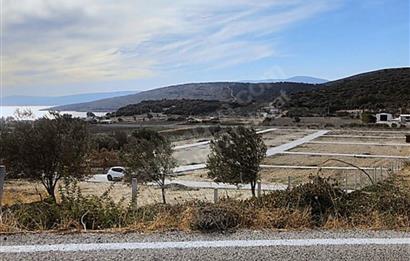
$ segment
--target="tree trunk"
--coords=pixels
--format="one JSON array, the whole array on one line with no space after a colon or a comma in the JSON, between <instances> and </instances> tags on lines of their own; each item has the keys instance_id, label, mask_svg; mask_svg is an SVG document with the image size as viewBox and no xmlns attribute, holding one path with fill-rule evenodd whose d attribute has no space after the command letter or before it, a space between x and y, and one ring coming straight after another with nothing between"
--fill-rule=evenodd
<instances>
[{"instance_id":1,"label":"tree trunk","mask_svg":"<svg viewBox=\"0 0 410 261\"><path fill-rule=\"evenodd\" d=\"M51 187L46 187L47 192L52 200L55 202L56 202L55 187L56 186L49 186Z\"/></svg>"},{"instance_id":2,"label":"tree trunk","mask_svg":"<svg viewBox=\"0 0 410 261\"><path fill-rule=\"evenodd\" d=\"M162 196L163 204L166 204L165 189L164 185L163 187L162 185L161 188Z\"/></svg>"},{"instance_id":3,"label":"tree trunk","mask_svg":"<svg viewBox=\"0 0 410 261\"><path fill-rule=\"evenodd\" d=\"M256 181L254 182L253 180L250 184L251 186L252 196L255 197L256 197L255 191L256 185Z\"/></svg>"},{"instance_id":4,"label":"tree trunk","mask_svg":"<svg viewBox=\"0 0 410 261\"><path fill-rule=\"evenodd\" d=\"M56 181L54 184L53 179L54 178L50 178L49 174L45 179L42 180L42 184L43 184L50 198L55 202L56 202L56 197L55 193Z\"/></svg>"}]
</instances>

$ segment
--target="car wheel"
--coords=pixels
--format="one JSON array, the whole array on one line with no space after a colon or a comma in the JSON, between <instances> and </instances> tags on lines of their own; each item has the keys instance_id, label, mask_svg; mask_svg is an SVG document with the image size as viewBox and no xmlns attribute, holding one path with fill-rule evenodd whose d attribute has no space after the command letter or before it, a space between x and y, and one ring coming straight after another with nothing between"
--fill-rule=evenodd
<instances>
[{"instance_id":1,"label":"car wheel","mask_svg":"<svg viewBox=\"0 0 410 261\"><path fill-rule=\"evenodd\" d=\"M113 181L113 179L111 175L108 175L107 177L108 181Z\"/></svg>"}]
</instances>

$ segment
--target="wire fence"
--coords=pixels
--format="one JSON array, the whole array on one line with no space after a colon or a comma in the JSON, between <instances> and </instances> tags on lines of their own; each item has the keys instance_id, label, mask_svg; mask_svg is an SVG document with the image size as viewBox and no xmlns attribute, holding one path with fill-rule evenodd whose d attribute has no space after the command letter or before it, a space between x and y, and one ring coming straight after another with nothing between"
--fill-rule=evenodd
<instances>
[{"instance_id":1,"label":"wire fence","mask_svg":"<svg viewBox=\"0 0 410 261\"><path fill-rule=\"evenodd\" d=\"M251 190L246 186L236 186L225 187L221 184L215 184L211 186L193 187L183 185L176 182L168 184L165 191L166 195L167 203L174 204L180 204L191 201L217 202L222 199L246 199L252 197ZM400 171L403 167L405 163L402 161L395 161L389 166L360 169L348 169L338 170L320 169L319 175L331 178L342 189L349 192L383 181ZM269 193L275 190L284 190L301 185L309 181L297 179L289 175L286 183L276 184L258 182L256 188L256 195L259 196ZM138 191L138 202L143 205L149 204L162 203L161 190L158 186L142 186Z\"/></svg>"}]
</instances>

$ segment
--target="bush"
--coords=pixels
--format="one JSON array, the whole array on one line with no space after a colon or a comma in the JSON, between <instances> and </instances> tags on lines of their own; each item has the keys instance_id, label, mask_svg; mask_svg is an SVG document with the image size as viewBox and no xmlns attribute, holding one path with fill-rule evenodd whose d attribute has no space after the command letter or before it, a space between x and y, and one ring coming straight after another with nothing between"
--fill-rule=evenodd
<instances>
[{"instance_id":1,"label":"bush","mask_svg":"<svg viewBox=\"0 0 410 261\"><path fill-rule=\"evenodd\" d=\"M195 201L174 205L159 204L143 206L136 209L129 208L123 201L115 203L109 195L109 189L101 197L95 196L83 196L76 184L70 185L64 185L60 192L61 200L57 203L47 199L43 201L29 204L17 204L4 210L0 220L0 231L60 229L99 229L126 228L130 230L139 231L194 230L205 232L228 231L236 228L253 229L281 229L324 228L378 228L382 229L405 228L410 227L410 192L403 187L402 181L394 177L349 194L344 192L331 180L315 176L309 183L298 186L291 190L271 192L260 197L244 200L222 199L216 204Z\"/></svg>"},{"instance_id":2,"label":"bush","mask_svg":"<svg viewBox=\"0 0 410 261\"><path fill-rule=\"evenodd\" d=\"M43 201L27 204L16 204L9 209L15 219L20 229L29 230L67 229L81 229L85 228L94 230L99 229L117 228L125 225L127 221L128 208L123 207L123 202L115 203L109 195L110 189L100 196L83 196L76 183L69 185L67 182L60 191L61 202L57 203L53 200L47 199Z\"/></svg>"},{"instance_id":3,"label":"bush","mask_svg":"<svg viewBox=\"0 0 410 261\"><path fill-rule=\"evenodd\" d=\"M239 225L240 221L240 217L237 211L233 208L226 205L216 205L209 204L198 208L194 219L191 225L192 228L201 231L205 232L224 231L235 228Z\"/></svg>"}]
</instances>

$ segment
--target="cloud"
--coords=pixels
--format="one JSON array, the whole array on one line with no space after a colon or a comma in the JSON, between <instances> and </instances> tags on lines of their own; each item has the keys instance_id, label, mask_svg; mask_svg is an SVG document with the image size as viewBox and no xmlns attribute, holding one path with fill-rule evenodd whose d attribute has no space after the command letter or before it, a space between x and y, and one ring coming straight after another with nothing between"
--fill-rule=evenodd
<instances>
[{"instance_id":1,"label":"cloud","mask_svg":"<svg viewBox=\"0 0 410 261\"><path fill-rule=\"evenodd\" d=\"M2 27L4 82L6 87L31 85L113 80L138 79L155 76L165 72L188 69L194 66L202 68L219 68L252 61L277 55L280 51L276 49L275 34L288 26L324 12L333 6L336 1L318 0L314 1L292 0L268 0L264 1L242 0L233 1L227 0L210 1L206 0L182 0L178 1L162 0L141 1L123 0L111 1L103 0L4 0L2 11L3 22Z\"/></svg>"}]
</instances>

